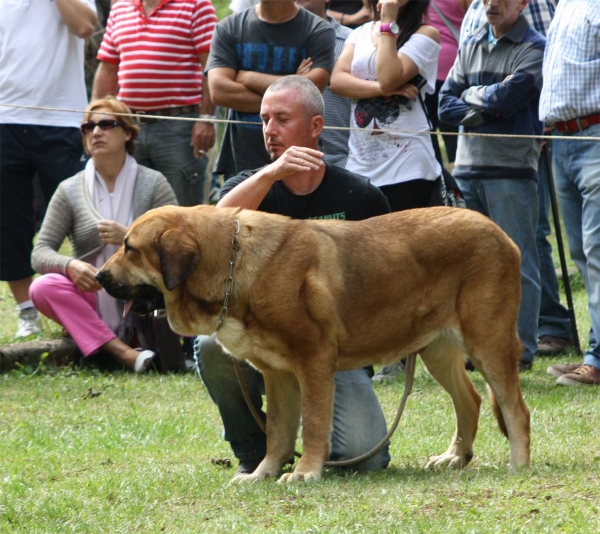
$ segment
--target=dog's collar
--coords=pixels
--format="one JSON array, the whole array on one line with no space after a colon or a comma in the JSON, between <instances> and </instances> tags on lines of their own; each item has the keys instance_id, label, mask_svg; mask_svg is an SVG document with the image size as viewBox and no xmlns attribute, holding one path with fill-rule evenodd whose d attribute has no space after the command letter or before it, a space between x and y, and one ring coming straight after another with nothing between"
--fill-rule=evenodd
<instances>
[{"instance_id":1,"label":"dog's collar","mask_svg":"<svg viewBox=\"0 0 600 534\"><path fill-rule=\"evenodd\" d=\"M240 232L240 221L234 218L235 228L231 241L231 249L232 247L231 257L229 261L229 273L228 277L225 281L225 292L223 305L220 314L218 323L215 332L218 332L227 317L229 300L233 292L234 286L233 272L239 249L237 237Z\"/></svg>"}]
</instances>

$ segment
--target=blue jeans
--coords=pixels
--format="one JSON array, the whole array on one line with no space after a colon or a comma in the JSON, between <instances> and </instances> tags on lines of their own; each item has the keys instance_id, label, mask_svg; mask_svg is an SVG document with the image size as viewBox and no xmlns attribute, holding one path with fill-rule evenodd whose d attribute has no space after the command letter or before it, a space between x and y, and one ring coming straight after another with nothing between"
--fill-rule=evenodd
<instances>
[{"instance_id":1,"label":"blue jeans","mask_svg":"<svg viewBox=\"0 0 600 534\"><path fill-rule=\"evenodd\" d=\"M165 176L175 192L178 202L182 206L192 206L204 203L205 176L208 164L208 156L199 159L194 156L193 148L190 144L192 131L195 122L165 119L149 124L142 124L140 135L137 141L134 156L138 163L161 172ZM180 117L197 118L196 114L190 113Z\"/></svg>"},{"instance_id":2,"label":"blue jeans","mask_svg":"<svg viewBox=\"0 0 600 534\"><path fill-rule=\"evenodd\" d=\"M539 220L536 240L540 266L541 292L540 310L538 324L538 337L549 336L570 340L574 338L571 327L569 312L560 302L559 286L552 256L552 247L547 238L552 232L549 221L550 201L550 194L549 181L551 177L548 167L546 154L542 152L538 165Z\"/></svg>"},{"instance_id":3,"label":"blue jeans","mask_svg":"<svg viewBox=\"0 0 600 534\"><path fill-rule=\"evenodd\" d=\"M521 252L521 301L518 319L518 334L525 348L521 360L525 362L532 362L537 351L538 327L541 294L539 260L536 242L536 236L538 220L538 199L537 184L534 180L524 179L515 179L507 177L506 179L457 179L458 184L463 193L468 208L475 210L491 218L515 243Z\"/></svg>"},{"instance_id":4,"label":"blue jeans","mask_svg":"<svg viewBox=\"0 0 600 534\"><path fill-rule=\"evenodd\" d=\"M581 132L566 135L554 129L553 150L553 169L571 257L582 275L588 296L588 303L592 329L590 336L590 346L584 357L584 363L600 369L600 347L597 341L600 337L600 143L593 141L578 141L573 138L600 137L600 125L595 125Z\"/></svg>"},{"instance_id":5,"label":"blue jeans","mask_svg":"<svg viewBox=\"0 0 600 534\"><path fill-rule=\"evenodd\" d=\"M250 460L264 457L266 453L266 437L254 419L244 399L234 370L232 357L223 351L213 336L200 336L199 362L201 375L211 397L219 409L224 426L225 439L229 442L236 457L240 460ZM386 422L373 388L369 374L364 368L352 371L338 372L335 376L335 388L333 425L330 460L344 460L356 457L372 449L386 434ZM245 362L241 362L244 379L250 397L254 406L264 419L265 415L262 409L263 380L261 374ZM390 461L389 442L372 457L350 467L353 471L364 472L385 468Z\"/></svg>"}]
</instances>

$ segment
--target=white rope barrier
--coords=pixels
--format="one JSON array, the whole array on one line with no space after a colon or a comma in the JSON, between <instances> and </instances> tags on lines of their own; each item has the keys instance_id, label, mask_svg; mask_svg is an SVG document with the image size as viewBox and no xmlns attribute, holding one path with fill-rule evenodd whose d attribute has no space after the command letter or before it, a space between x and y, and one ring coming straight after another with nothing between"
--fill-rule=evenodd
<instances>
[{"instance_id":1,"label":"white rope barrier","mask_svg":"<svg viewBox=\"0 0 600 534\"><path fill-rule=\"evenodd\" d=\"M522 139L559 140L566 139L560 136L546 135L502 134L467 132L469 133L459 132L418 131L412 131L392 130L380 128L375 129L369 128L339 127L324 126L324 129L331 130L388 133L398 135L412 136L417 135L447 135L473 137L509 138ZM123 113L111 112L110 114L116 116L126 116L140 119L167 120L172 120L229 124L239 124L252 125L256 126L258 123L250 121L239 121L215 118L207 119L184 117L176 117L147 114ZM61 108L34 106L1 104L0 102L0 107L62 112L83 114L86 110L80 110ZM600 137L576 137L565 138L570 141L600 141Z\"/></svg>"}]
</instances>

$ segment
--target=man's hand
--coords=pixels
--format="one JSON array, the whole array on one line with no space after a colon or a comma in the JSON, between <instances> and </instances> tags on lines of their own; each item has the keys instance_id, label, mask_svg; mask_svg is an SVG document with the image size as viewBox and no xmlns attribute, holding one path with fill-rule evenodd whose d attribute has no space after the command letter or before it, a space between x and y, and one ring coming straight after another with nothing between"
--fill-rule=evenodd
<instances>
[{"instance_id":1,"label":"man's hand","mask_svg":"<svg viewBox=\"0 0 600 534\"><path fill-rule=\"evenodd\" d=\"M287 149L279 158L267 167L276 182L294 174L299 173L319 170L322 165L324 165L323 158L325 154L317 150L306 147L300 147L292 146Z\"/></svg>"},{"instance_id":2,"label":"man's hand","mask_svg":"<svg viewBox=\"0 0 600 534\"><path fill-rule=\"evenodd\" d=\"M193 149L195 157L200 159L204 157L206 152L214 146L216 137L214 124L207 122L200 121L195 123L192 132L190 145Z\"/></svg>"},{"instance_id":3,"label":"man's hand","mask_svg":"<svg viewBox=\"0 0 600 534\"><path fill-rule=\"evenodd\" d=\"M101 220L97 226L100 238L104 244L110 244L120 246L127 232L127 227L120 224L115 221L107 220Z\"/></svg>"},{"instance_id":4,"label":"man's hand","mask_svg":"<svg viewBox=\"0 0 600 534\"><path fill-rule=\"evenodd\" d=\"M68 276L78 289L88 292L95 292L103 288L96 279L95 277L97 270L95 267L88 263L75 259L71 259L67 265L66 271Z\"/></svg>"},{"instance_id":5,"label":"man's hand","mask_svg":"<svg viewBox=\"0 0 600 534\"><path fill-rule=\"evenodd\" d=\"M301 76L305 75L309 73L312 67L313 63L312 58L309 57L301 61L301 62L296 72L297 75L301 75Z\"/></svg>"}]
</instances>

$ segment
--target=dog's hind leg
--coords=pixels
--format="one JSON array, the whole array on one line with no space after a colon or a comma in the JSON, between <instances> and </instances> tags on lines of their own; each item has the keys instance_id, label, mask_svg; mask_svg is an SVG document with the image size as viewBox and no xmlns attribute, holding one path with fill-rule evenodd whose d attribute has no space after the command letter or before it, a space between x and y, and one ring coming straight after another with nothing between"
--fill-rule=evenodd
<instances>
[{"instance_id":1,"label":"dog's hind leg","mask_svg":"<svg viewBox=\"0 0 600 534\"><path fill-rule=\"evenodd\" d=\"M283 465L294 457L294 448L300 420L300 393L296 377L289 372L262 369L264 378L267 403L267 420L266 424L267 442L267 455L252 474L237 474L231 482L249 482L277 476Z\"/></svg>"},{"instance_id":2,"label":"dog's hind leg","mask_svg":"<svg viewBox=\"0 0 600 534\"><path fill-rule=\"evenodd\" d=\"M443 454L429 458L428 467L449 466L456 469L462 468L470 462L473 456L473 444L477 431L481 399L467 375L465 368L465 352L454 332L443 333L426 347L421 353L421 357L427 369L440 385L447 391L451 398L454 406L456 418L456 431L448 448Z\"/></svg>"},{"instance_id":3,"label":"dog's hind leg","mask_svg":"<svg viewBox=\"0 0 600 534\"><path fill-rule=\"evenodd\" d=\"M302 430L303 454L293 473L286 473L280 478L279 483L319 480L324 463L329 456L330 448L330 434L332 429L333 413L333 401L335 386L333 364L329 365L329 358L322 354L311 359L312 366L306 361L298 370L297 375L300 386L302 402Z\"/></svg>"},{"instance_id":4,"label":"dog's hind leg","mask_svg":"<svg viewBox=\"0 0 600 534\"><path fill-rule=\"evenodd\" d=\"M470 357L475 366L483 375L488 385L488 391L492 404L493 410L502 431L508 438L511 450L510 469L529 465L530 459L530 413L524 402L520 385L517 364L522 352L522 346L513 329L508 329L505 336L486 342L486 348L475 349Z\"/></svg>"}]
</instances>

